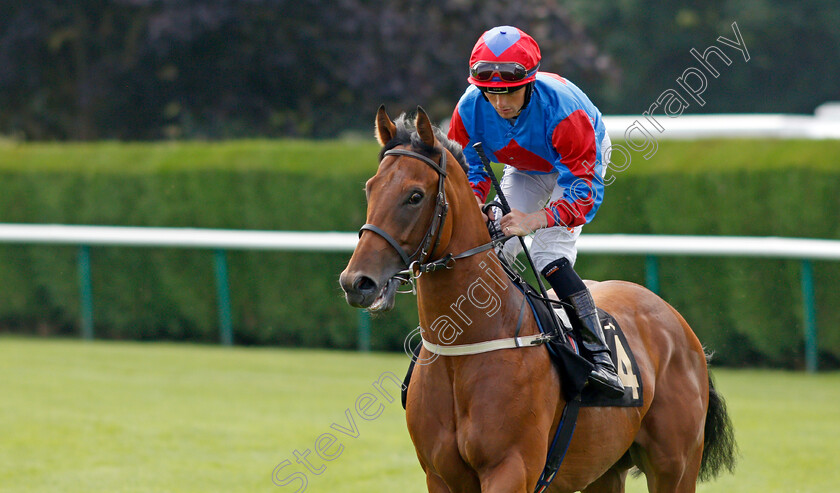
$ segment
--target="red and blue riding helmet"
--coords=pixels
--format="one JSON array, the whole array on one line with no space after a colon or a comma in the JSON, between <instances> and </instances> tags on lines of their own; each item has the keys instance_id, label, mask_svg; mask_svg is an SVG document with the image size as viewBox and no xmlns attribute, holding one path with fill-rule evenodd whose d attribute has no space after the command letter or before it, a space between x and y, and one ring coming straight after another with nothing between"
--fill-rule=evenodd
<instances>
[{"instance_id":1,"label":"red and blue riding helmet","mask_svg":"<svg viewBox=\"0 0 840 493\"><path fill-rule=\"evenodd\" d=\"M535 80L541 58L539 46L533 38L522 30L512 26L498 26L487 31L479 38L472 51L469 62L470 68L469 82L488 92L506 93L525 85Z\"/></svg>"}]
</instances>

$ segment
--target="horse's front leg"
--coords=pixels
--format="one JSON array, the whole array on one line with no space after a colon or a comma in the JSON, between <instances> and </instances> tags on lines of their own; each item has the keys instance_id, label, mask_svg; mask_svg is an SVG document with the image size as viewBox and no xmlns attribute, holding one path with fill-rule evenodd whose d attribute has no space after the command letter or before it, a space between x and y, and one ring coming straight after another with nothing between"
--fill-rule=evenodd
<instances>
[{"instance_id":1,"label":"horse's front leg","mask_svg":"<svg viewBox=\"0 0 840 493\"><path fill-rule=\"evenodd\" d=\"M528 472L525 462L520 454L516 453L511 453L498 464L492 467L478 471L482 493L531 493L533 488L529 484Z\"/></svg>"},{"instance_id":2,"label":"horse's front leg","mask_svg":"<svg viewBox=\"0 0 840 493\"><path fill-rule=\"evenodd\" d=\"M475 446L468 455L472 458L471 463L477 475L481 493L531 493L535 487L544 466L547 438L536 429L545 428L550 424L545 423L543 427L534 426L532 422L525 420L528 424L523 427L507 426L505 432L496 427L494 433L484 433L482 437L483 443L478 444L476 438L471 441ZM486 426L485 429L495 429Z\"/></svg>"},{"instance_id":3,"label":"horse's front leg","mask_svg":"<svg viewBox=\"0 0 840 493\"><path fill-rule=\"evenodd\" d=\"M427 472L426 477L428 492L431 493L451 493L451 491L445 483L442 478L436 474L431 472Z\"/></svg>"},{"instance_id":4,"label":"horse's front leg","mask_svg":"<svg viewBox=\"0 0 840 493\"><path fill-rule=\"evenodd\" d=\"M530 358L511 368L502 368L492 373L508 377L484 388L482 392L475 392L467 410L462 414L463 418L458 440L462 455L477 473L482 493L532 493L544 466L548 444L559 397L559 378L551 367L547 352L544 358ZM541 375L536 380L532 375Z\"/></svg>"}]
</instances>

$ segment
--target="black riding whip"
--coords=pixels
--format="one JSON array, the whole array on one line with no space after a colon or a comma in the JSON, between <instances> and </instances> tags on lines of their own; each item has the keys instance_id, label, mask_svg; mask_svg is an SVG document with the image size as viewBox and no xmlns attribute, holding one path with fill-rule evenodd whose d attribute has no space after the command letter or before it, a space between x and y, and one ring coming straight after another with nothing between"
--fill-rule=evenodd
<instances>
[{"instance_id":1,"label":"black riding whip","mask_svg":"<svg viewBox=\"0 0 840 493\"><path fill-rule=\"evenodd\" d=\"M489 176L500 201L503 215L508 214L511 210L506 198L503 193L499 182L484 151L482 142L476 142L473 146L482 162L485 169ZM537 272L523 237L518 236L519 240L530 266L534 272L540 290L543 297L548 298L547 292L542 282L540 273Z\"/></svg>"}]
</instances>

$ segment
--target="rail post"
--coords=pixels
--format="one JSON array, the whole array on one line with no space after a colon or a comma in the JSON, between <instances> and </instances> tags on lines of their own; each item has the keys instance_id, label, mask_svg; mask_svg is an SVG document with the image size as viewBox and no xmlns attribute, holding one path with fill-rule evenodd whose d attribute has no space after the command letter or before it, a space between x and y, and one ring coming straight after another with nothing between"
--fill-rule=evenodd
<instances>
[{"instance_id":1,"label":"rail post","mask_svg":"<svg viewBox=\"0 0 840 493\"><path fill-rule=\"evenodd\" d=\"M658 260L656 256L652 255L647 255L645 258L646 285L649 290L658 295L660 290L659 281L659 275Z\"/></svg>"},{"instance_id":2,"label":"rail post","mask_svg":"<svg viewBox=\"0 0 840 493\"><path fill-rule=\"evenodd\" d=\"M810 260L802 260L801 265L801 283L803 302L804 335L805 349L805 355L806 371L810 373L816 372L818 368L817 333L815 299L813 280L813 267Z\"/></svg>"},{"instance_id":3,"label":"rail post","mask_svg":"<svg viewBox=\"0 0 840 493\"><path fill-rule=\"evenodd\" d=\"M90 250L87 245L80 245L78 252L78 268L80 295L80 311L81 335L84 340L91 340L94 338L93 315L93 299L91 273Z\"/></svg>"},{"instance_id":4,"label":"rail post","mask_svg":"<svg viewBox=\"0 0 840 493\"><path fill-rule=\"evenodd\" d=\"M217 249L214 252L214 262L217 292L218 313L220 332L220 341L223 346L231 346L233 343L232 314L231 307L226 254L225 250Z\"/></svg>"}]
</instances>

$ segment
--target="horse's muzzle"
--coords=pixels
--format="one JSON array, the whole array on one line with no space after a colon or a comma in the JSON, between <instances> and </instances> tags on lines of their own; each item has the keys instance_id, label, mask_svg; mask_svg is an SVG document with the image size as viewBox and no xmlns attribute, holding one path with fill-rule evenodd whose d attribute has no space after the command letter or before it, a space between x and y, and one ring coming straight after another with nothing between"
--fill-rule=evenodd
<instances>
[{"instance_id":1,"label":"horse's muzzle","mask_svg":"<svg viewBox=\"0 0 840 493\"><path fill-rule=\"evenodd\" d=\"M356 308L368 308L372 311L386 311L393 308L395 292L399 284L399 280L393 278L381 283L364 274L348 272L346 269L340 276L339 282L345 293L347 303Z\"/></svg>"},{"instance_id":2,"label":"horse's muzzle","mask_svg":"<svg viewBox=\"0 0 840 493\"><path fill-rule=\"evenodd\" d=\"M380 287L377 282L365 275L345 270L341 273L339 280L341 286L345 293L347 303L356 308L366 308L371 305L379 293Z\"/></svg>"}]
</instances>

